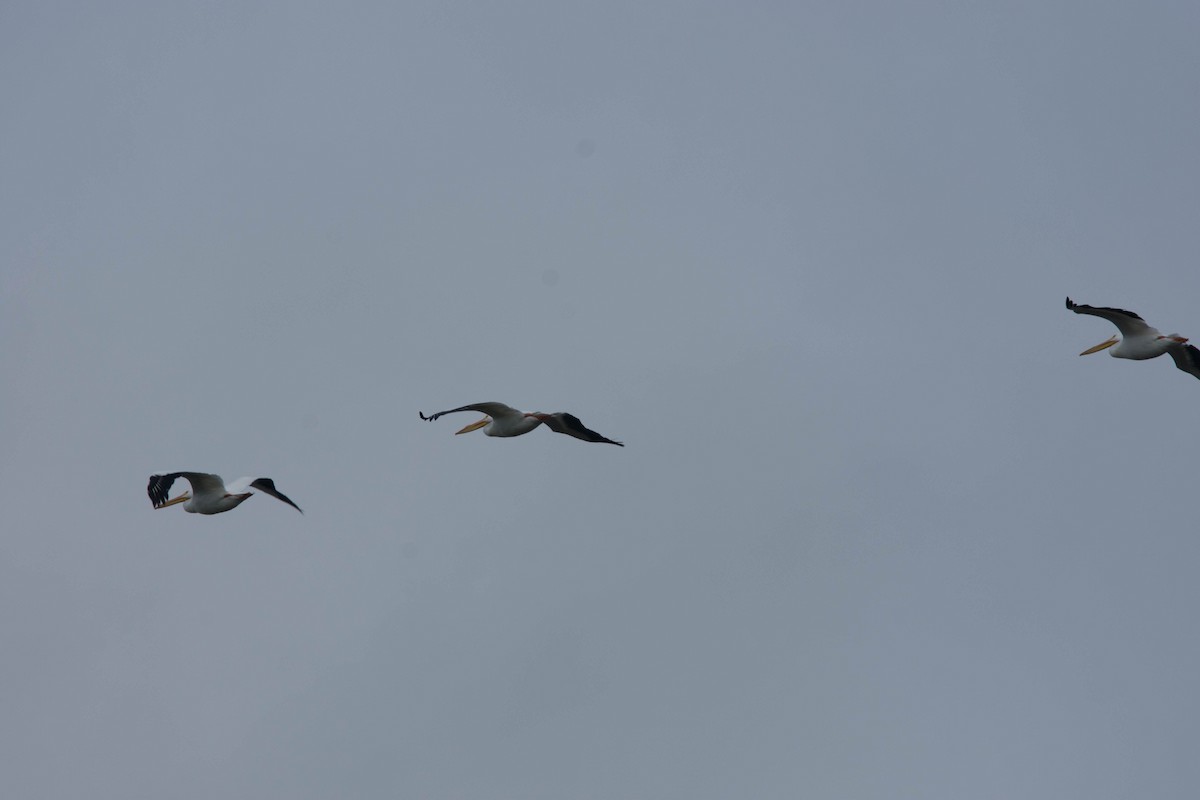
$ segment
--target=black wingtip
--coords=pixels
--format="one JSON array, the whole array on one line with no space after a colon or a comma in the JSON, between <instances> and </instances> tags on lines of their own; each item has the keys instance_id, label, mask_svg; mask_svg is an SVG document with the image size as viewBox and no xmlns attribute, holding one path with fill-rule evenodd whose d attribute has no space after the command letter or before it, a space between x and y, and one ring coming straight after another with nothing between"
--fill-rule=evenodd
<instances>
[{"instance_id":1,"label":"black wingtip","mask_svg":"<svg viewBox=\"0 0 1200 800\"><path fill-rule=\"evenodd\" d=\"M154 508L160 508L168 499L170 489L176 476L173 474L156 474L150 476L147 488L148 495Z\"/></svg>"},{"instance_id":2,"label":"black wingtip","mask_svg":"<svg viewBox=\"0 0 1200 800\"><path fill-rule=\"evenodd\" d=\"M272 478L258 478L250 483L250 486L273 496L291 506L303 515L304 511L292 500L277 489Z\"/></svg>"},{"instance_id":3,"label":"black wingtip","mask_svg":"<svg viewBox=\"0 0 1200 800\"><path fill-rule=\"evenodd\" d=\"M427 421L429 421L433 418L425 416L422 412L419 411L418 414L421 419Z\"/></svg>"}]
</instances>

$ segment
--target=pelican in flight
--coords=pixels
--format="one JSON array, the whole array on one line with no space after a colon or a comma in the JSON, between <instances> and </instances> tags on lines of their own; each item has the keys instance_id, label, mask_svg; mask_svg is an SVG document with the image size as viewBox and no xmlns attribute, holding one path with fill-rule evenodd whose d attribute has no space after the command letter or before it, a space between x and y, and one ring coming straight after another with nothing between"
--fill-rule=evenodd
<instances>
[{"instance_id":1,"label":"pelican in flight","mask_svg":"<svg viewBox=\"0 0 1200 800\"><path fill-rule=\"evenodd\" d=\"M155 510L182 503L186 512L210 515L225 512L235 508L254 494L247 489L255 489L286 503L302 513L301 509L289 498L277 490L272 479L242 477L227 487L218 475L198 472L176 472L165 474L157 474L150 477L147 490ZM167 499L170 488L175 480L181 477L189 482L191 489L172 499Z\"/></svg>"},{"instance_id":2,"label":"pelican in flight","mask_svg":"<svg viewBox=\"0 0 1200 800\"><path fill-rule=\"evenodd\" d=\"M1114 335L1105 341L1082 352L1081 356L1098 352L1110 348L1109 354L1114 357L1136 360L1147 360L1168 352L1179 369L1200 379L1200 350L1188 343L1188 339L1175 333L1164 335L1149 325L1137 314L1126 310L1077 304L1066 298L1066 308L1076 313L1097 316L1108 320L1116 326L1123 338Z\"/></svg>"},{"instance_id":3,"label":"pelican in flight","mask_svg":"<svg viewBox=\"0 0 1200 800\"><path fill-rule=\"evenodd\" d=\"M624 447L622 443L607 438L585 427L577 417L565 412L548 413L534 412L523 412L499 402L482 402L428 415L418 412L421 419L429 421L435 420L444 415L465 411L477 411L488 416L457 431L456 435L470 432L482 428L485 435L495 437L511 437L523 435L544 424L555 432L566 434L588 442L607 443Z\"/></svg>"}]
</instances>

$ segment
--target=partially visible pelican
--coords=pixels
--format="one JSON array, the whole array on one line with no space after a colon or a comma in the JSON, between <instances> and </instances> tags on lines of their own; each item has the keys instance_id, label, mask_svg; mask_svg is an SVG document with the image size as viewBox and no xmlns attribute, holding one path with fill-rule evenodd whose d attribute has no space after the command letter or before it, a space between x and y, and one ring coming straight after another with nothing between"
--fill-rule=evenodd
<instances>
[{"instance_id":1,"label":"partially visible pelican","mask_svg":"<svg viewBox=\"0 0 1200 800\"><path fill-rule=\"evenodd\" d=\"M272 496L303 512L291 499L277 490L272 479L242 477L227 487L218 475L198 472L177 472L150 476L147 490L154 508L159 509L181 503L186 512L210 515L230 511L253 495L248 489L255 489ZM187 480L191 489L172 499L167 499L170 488L174 481L181 477Z\"/></svg>"},{"instance_id":2,"label":"partially visible pelican","mask_svg":"<svg viewBox=\"0 0 1200 800\"><path fill-rule=\"evenodd\" d=\"M1067 297L1066 308L1076 313L1097 316L1109 320L1117 327L1123 338L1114 335L1105 341L1084 351L1080 355L1086 355L1110 348L1109 354L1114 357L1136 360L1152 359L1166 353L1170 354L1178 368L1200 379L1200 350L1188 343L1188 339L1175 333L1164 335L1146 323L1139 315L1127 310L1105 307L1095 307L1074 303Z\"/></svg>"},{"instance_id":3,"label":"partially visible pelican","mask_svg":"<svg viewBox=\"0 0 1200 800\"><path fill-rule=\"evenodd\" d=\"M485 435L495 437L511 437L523 435L544 424L555 432L566 434L588 442L607 443L624 447L622 443L607 438L585 427L577 417L565 412L550 413L534 412L523 412L499 402L482 402L435 413L429 416L419 412L420 419L432 421L444 415L465 411L477 411L488 416L459 430L455 434L462 434L482 428Z\"/></svg>"}]
</instances>

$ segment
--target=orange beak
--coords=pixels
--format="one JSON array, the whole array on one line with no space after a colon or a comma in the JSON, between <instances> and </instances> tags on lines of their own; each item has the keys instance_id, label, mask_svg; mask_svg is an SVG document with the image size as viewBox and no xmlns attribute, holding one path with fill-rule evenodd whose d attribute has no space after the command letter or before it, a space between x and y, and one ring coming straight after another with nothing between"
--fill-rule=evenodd
<instances>
[{"instance_id":1,"label":"orange beak","mask_svg":"<svg viewBox=\"0 0 1200 800\"><path fill-rule=\"evenodd\" d=\"M470 432L481 428L487 425L492 421L490 417L484 417L484 418L476 422L470 424L464 427L460 430L456 432L456 435Z\"/></svg>"},{"instance_id":2,"label":"orange beak","mask_svg":"<svg viewBox=\"0 0 1200 800\"><path fill-rule=\"evenodd\" d=\"M1114 335L1107 340L1086 350L1079 354L1081 356L1098 352L1113 346L1119 343L1120 339Z\"/></svg>"}]
</instances>

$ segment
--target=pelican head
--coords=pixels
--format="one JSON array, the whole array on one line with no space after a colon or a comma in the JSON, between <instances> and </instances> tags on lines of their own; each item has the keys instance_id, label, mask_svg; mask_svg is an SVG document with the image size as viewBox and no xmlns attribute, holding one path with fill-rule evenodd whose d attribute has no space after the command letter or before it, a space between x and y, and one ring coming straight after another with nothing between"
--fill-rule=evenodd
<instances>
[{"instance_id":1,"label":"pelican head","mask_svg":"<svg viewBox=\"0 0 1200 800\"><path fill-rule=\"evenodd\" d=\"M157 507L157 509L160 509L183 502L191 499L191 494L185 491L184 493L168 501Z\"/></svg>"},{"instance_id":2,"label":"pelican head","mask_svg":"<svg viewBox=\"0 0 1200 800\"><path fill-rule=\"evenodd\" d=\"M1112 335L1109 339L1086 350L1079 354L1080 356L1098 352L1111 347L1119 343L1120 339L1116 335Z\"/></svg>"},{"instance_id":3,"label":"pelican head","mask_svg":"<svg viewBox=\"0 0 1200 800\"><path fill-rule=\"evenodd\" d=\"M456 432L456 435L470 432L482 428L492 422L492 418L486 416L481 419L464 427L460 430Z\"/></svg>"}]
</instances>

